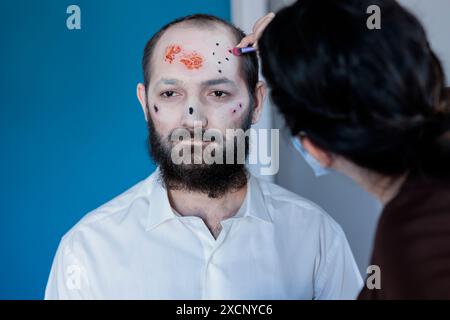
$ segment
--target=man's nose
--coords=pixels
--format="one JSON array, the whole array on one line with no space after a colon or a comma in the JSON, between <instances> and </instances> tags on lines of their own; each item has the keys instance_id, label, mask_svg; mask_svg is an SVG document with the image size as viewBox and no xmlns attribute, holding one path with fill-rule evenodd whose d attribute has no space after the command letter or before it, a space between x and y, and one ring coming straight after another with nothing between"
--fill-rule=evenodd
<instances>
[{"instance_id":1,"label":"man's nose","mask_svg":"<svg viewBox=\"0 0 450 320\"><path fill-rule=\"evenodd\" d=\"M185 108L183 116L183 126L188 127L194 127L194 125L198 125L201 123L202 128L206 128L208 124L208 120L207 116L204 111L203 108L196 103L189 103Z\"/></svg>"}]
</instances>

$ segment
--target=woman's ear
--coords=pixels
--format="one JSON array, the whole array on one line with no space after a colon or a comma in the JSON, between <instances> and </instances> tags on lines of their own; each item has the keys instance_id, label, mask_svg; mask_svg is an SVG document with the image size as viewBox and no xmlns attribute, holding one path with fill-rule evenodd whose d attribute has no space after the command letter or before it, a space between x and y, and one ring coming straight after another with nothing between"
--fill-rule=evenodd
<instances>
[{"instance_id":1,"label":"woman's ear","mask_svg":"<svg viewBox=\"0 0 450 320\"><path fill-rule=\"evenodd\" d=\"M141 83L138 83L136 93L137 93L137 97L141 105L142 109L144 113L145 120L148 121L147 116L147 105L146 101L147 101L145 86Z\"/></svg>"},{"instance_id":2,"label":"woman's ear","mask_svg":"<svg viewBox=\"0 0 450 320\"><path fill-rule=\"evenodd\" d=\"M252 124L254 124L259 121L262 111L264 103L264 99L266 91L265 83L262 81L258 81L255 92L255 99L253 108L254 108L252 120Z\"/></svg>"},{"instance_id":3,"label":"woman's ear","mask_svg":"<svg viewBox=\"0 0 450 320\"><path fill-rule=\"evenodd\" d=\"M307 137L304 137L300 136L297 138L301 139L302 144L309 154L315 158L320 163L322 167L327 168L332 167L333 163L333 155L328 152L322 149L316 145Z\"/></svg>"}]
</instances>

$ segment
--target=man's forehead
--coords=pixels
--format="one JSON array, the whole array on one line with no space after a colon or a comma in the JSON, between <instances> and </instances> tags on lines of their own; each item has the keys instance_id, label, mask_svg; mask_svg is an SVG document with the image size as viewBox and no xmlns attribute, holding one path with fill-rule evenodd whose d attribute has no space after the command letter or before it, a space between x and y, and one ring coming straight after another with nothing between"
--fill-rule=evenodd
<instances>
[{"instance_id":1,"label":"man's forehead","mask_svg":"<svg viewBox=\"0 0 450 320\"><path fill-rule=\"evenodd\" d=\"M164 49L169 43L177 42L189 49L195 49L195 47L204 47L206 48L221 47L216 49L232 48L236 45L235 40L230 28L216 23L212 23L207 25L200 25L181 23L166 30L159 40L157 46L159 50Z\"/></svg>"},{"instance_id":2,"label":"man's forehead","mask_svg":"<svg viewBox=\"0 0 450 320\"><path fill-rule=\"evenodd\" d=\"M206 26L184 26L186 27L175 26L166 31L158 42L152 57L152 68L154 72L159 74L158 80L160 77L177 79L178 78L191 78L191 80L205 81L214 78L234 78L235 81L238 73L238 58L232 54L232 50L235 44L235 41L229 28L218 25L208 29Z\"/></svg>"}]
</instances>

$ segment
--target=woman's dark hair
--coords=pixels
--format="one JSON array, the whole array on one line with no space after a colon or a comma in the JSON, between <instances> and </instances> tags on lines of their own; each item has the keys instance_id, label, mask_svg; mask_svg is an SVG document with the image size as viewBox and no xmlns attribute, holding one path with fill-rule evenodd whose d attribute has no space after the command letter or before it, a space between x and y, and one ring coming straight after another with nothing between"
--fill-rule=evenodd
<instances>
[{"instance_id":1,"label":"woman's dark hair","mask_svg":"<svg viewBox=\"0 0 450 320\"><path fill-rule=\"evenodd\" d=\"M293 135L303 132L317 145L327 151L341 155L361 166L391 176L413 171L421 171L434 176L450 176L450 109L444 86L445 80L440 62L430 48L424 29L415 17L393 0L331 0L327 1L301 0L279 12L266 29L259 42L262 70L271 90L271 98L278 107ZM381 29L370 30L366 23L370 15L366 13L369 5L377 5L381 10Z\"/></svg>"},{"instance_id":2,"label":"woman's dark hair","mask_svg":"<svg viewBox=\"0 0 450 320\"><path fill-rule=\"evenodd\" d=\"M155 33L145 46L142 61L142 67L144 79L144 85L147 91L151 75L151 65L153 52L157 43L164 33L171 27L184 23L206 28L210 28L219 25L225 26L231 33L235 40L236 44L246 35L242 30L230 23L216 16L205 14L195 14L179 18L174 20L162 27L159 31ZM250 105L253 106L253 101L255 94L256 87L259 77L259 65L256 53L251 53L240 57L240 68L241 76L245 81L250 97Z\"/></svg>"}]
</instances>

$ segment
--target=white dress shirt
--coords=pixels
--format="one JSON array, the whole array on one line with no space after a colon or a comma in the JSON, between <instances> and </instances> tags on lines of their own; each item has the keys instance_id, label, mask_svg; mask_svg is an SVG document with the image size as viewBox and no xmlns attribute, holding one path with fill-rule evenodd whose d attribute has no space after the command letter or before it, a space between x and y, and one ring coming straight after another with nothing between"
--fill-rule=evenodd
<instances>
[{"instance_id":1,"label":"white dress shirt","mask_svg":"<svg viewBox=\"0 0 450 320\"><path fill-rule=\"evenodd\" d=\"M316 205L276 185L251 177L244 202L235 216L222 221L222 229L216 241L200 217L178 215L171 207L165 190L159 181L159 170L130 189L85 216L62 238L53 263L45 294L45 299L317 299L355 299L362 286L362 280L343 231L335 221Z\"/></svg>"}]
</instances>

